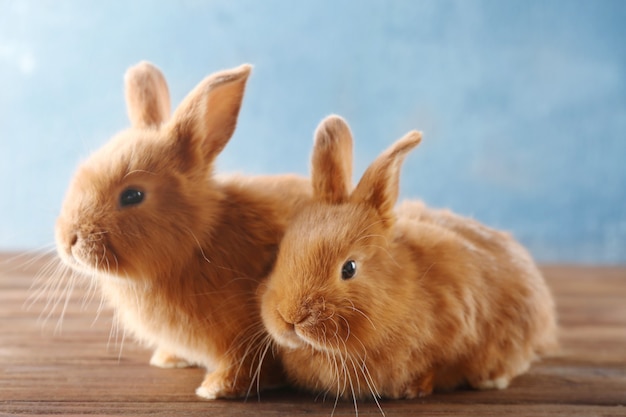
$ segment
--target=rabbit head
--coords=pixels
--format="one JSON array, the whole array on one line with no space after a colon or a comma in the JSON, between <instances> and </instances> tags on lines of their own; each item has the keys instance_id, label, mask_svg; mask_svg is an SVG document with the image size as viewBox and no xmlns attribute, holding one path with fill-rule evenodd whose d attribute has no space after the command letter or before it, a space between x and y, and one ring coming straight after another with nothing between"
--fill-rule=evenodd
<instances>
[{"instance_id":1,"label":"rabbit head","mask_svg":"<svg viewBox=\"0 0 626 417\"><path fill-rule=\"evenodd\" d=\"M212 205L218 196L211 176L215 159L233 134L251 65L246 65L213 74L202 81L183 101L170 118L170 101L167 85L160 71L149 63L143 62L127 70L125 77L125 93L131 127L118 134L103 147L91 155L78 169L68 190L56 226L57 252L66 263L77 269L129 278L154 276L156 271L162 272L177 266L171 263L184 263L198 241L210 231L213 218Z\"/></svg>"},{"instance_id":2,"label":"rabbit head","mask_svg":"<svg viewBox=\"0 0 626 417\"><path fill-rule=\"evenodd\" d=\"M316 132L312 160L311 177L315 201L301 211L288 228L280 247L277 262L261 297L262 317L268 330L278 344L290 348L310 347L322 351L334 352L364 350L366 346L378 346L385 334L384 329L394 328L394 314L388 312L397 307L393 300L402 290L401 286L396 286L391 271L398 267L389 250L395 217L393 210L399 191L399 175L401 163L409 151L421 141L421 133L412 131L380 155L367 169L356 187L352 191L352 137L348 126L344 120L336 116L330 116L321 123Z\"/></svg>"}]
</instances>

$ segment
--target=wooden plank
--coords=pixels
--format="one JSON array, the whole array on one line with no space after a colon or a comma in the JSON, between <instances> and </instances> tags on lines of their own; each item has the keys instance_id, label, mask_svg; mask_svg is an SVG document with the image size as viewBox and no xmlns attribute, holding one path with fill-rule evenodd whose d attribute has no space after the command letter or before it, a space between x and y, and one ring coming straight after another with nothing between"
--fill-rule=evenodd
<instances>
[{"instance_id":1,"label":"wooden plank","mask_svg":"<svg viewBox=\"0 0 626 417\"><path fill-rule=\"evenodd\" d=\"M305 415L309 417L330 417L332 410L332 404L326 404L328 409L322 410L309 404L300 404L272 402L242 403L218 401L213 404L205 403L157 402L152 403L122 404L102 401L96 406L92 403L78 402L70 404L33 402L26 405L33 415L51 416L60 414L66 416L100 416L123 415L146 416L186 416L190 417L223 416L239 417L260 416L260 417ZM538 417L552 417L557 416L586 417L603 416L601 417L624 416L626 412L623 407L616 406L610 407L593 406L583 407L571 405L557 405L545 404L520 407L515 405L492 405L476 404L472 406L452 404L404 404L398 401L394 407L384 404L385 415L389 417L402 416L431 416L444 417L473 416L498 417L514 415L524 415ZM378 408L368 406L359 406L358 416L382 416ZM355 417L355 409L338 406L333 415Z\"/></svg>"},{"instance_id":2,"label":"wooden plank","mask_svg":"<svg viewBox=\"0 0 626 417\"><path fill-rule=\"evenodd\" d=\"M214 415L331 415L355 415L354 403L341 401L335 406L333 398L322 399L307 393L299 393L286 389L263 393L260 400L255 397L245 401L204 401L194 396L194 389L202 381L203 369L162 370L148 366L149 352L128 338L122 342L123 333L114 329L111 309L100 307L99 295L84 303L87 285L77 286L65 306L65 297L53 310L45 297L28 306L27 299L36 289L30 288L47 257L23 268L23 262L7 262L9 255L0 255L0 413L43 415ZM561 329L562 352L533 366L529 372L513 381L509 389L496 392L460 391L436 394L428 398L412 401L382 401L381 405L387 416L422 414L439 416L456 415L596 415L608 416L626 415L626 267L603 268L560 266L547 266L543 269L556 297ZM382 415L377 405L371 402L360 402L358 406L359 415ZM61 330L57 327L59 315L64 308ZM47 321L39 318L42 312L46 315L51 311Z\"/></svg>"}]
</instances>

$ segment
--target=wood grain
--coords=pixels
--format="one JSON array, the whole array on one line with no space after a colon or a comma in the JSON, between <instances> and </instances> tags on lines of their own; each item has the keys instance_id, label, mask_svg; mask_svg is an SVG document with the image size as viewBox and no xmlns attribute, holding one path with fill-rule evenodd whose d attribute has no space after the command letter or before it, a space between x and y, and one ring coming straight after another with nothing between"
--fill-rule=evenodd
<instances>
[{"instance_id":1,"label":"wood grain","mask_svg":"<svg viewBox=\"0 0 626 417\"><path fill-rule=\"evenodd\" d=\"M72 294L53 309L46 296L31 303L28 299L40 285L31 288L37 274L48 258L25 264L29 257L4 254L0 256L0 413L27 415L108 415L268 416L285 415L330 416L334 409L334 416L355 416L354 403L341 402L335 406L334 400L286 389L262 393L261 399L205 401L194 396L194 390L204 377L201 369L163 370L148 366L150 353L119 331L112 330L112 313L93 292L86 300L87 286L79 284ZM382 401L381 406L387 416L421 415L447 416L472 415L494 416L511 415L557 416L626 416L626 267L543 266L543 270L557 300L562 348L559 354L534 365L528 373L514 380L507 390L495 392L461 391L436 394L428 398L414 401ZM358 403L359 416L382 415L375 402ZM64 309L63 321L59 321L60 313Z\"/></svg>"}]
</instances>

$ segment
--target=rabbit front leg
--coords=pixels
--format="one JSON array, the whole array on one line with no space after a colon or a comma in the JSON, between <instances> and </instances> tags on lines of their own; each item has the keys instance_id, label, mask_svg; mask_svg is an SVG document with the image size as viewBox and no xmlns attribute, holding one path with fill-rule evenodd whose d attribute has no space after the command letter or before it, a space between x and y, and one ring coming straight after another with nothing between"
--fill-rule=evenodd
<instances>
[{"instance_id":1,"label":"rabbit front leg","mask_svg":"<svg viewBox=\"0 0 626 417\"><path fill-rule=\"evenodd\" d=\"M174 368L185 368L194 366L193 364L173 354L168 351L161 348L157 348L154 352L150 360L150 365L161 368L169 369Z\"/></svg>"}]
</instances>

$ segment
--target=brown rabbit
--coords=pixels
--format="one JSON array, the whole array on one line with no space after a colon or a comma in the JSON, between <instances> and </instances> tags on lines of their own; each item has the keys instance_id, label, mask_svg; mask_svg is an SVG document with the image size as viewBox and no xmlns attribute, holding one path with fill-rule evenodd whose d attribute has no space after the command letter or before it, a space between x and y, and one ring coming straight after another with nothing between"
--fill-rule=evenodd
<instances>
[{"instance_id":1,"label":"brown rabbit","mask_svg":"<svg viewBox=\"0 0 626 417\"><path fill-rule=\"evenodd\" d=\"M249 390L281 383L282 369L271 353L264 350L266 338L255 299L258 282L270 271L285 227L297 205L311 197L310 183L297 176L235 177L216 178L212 175L214 160L233 134L251 66L247 65L210 75L192 91L169 119L169 95L167 85L160 71L148 62L142 62L128 70L125 77L127 105L132 127L120 133L81 165L69 187L56 227L57 250L63 261L73 268L95 276L105 297L115 309L118 321L140 341L156 349L150 363L162 367L203 366L209 370L196 394L209 399L247 395Z\"/></svg>"},{"instance_id":2,"label":"brown rabbit","mask_svg":"<svg viewBox=\"0 0 626 417\"><path fill-rule=\"evenodd\" d=\"M505 388L511 379L527 370L532 360L557 343L554 306L548 287L527 251L508 235L446 211L429 210L418 202L408 202L393 211L398 196L400 166L407 153L421 141L421 134L413 131L395 143L370 165L353 191L351 186L352 138L348 126L340 117L326 118L317 129L312 158L313 201L297 214L285 233L274 268L267 282L259 287L263 322L280 350L288 378L299 387L355 400L368 397L412 398L430 394L435 389L451 389L462 384L480 389Z\"/></svg>"}]
</instances>

